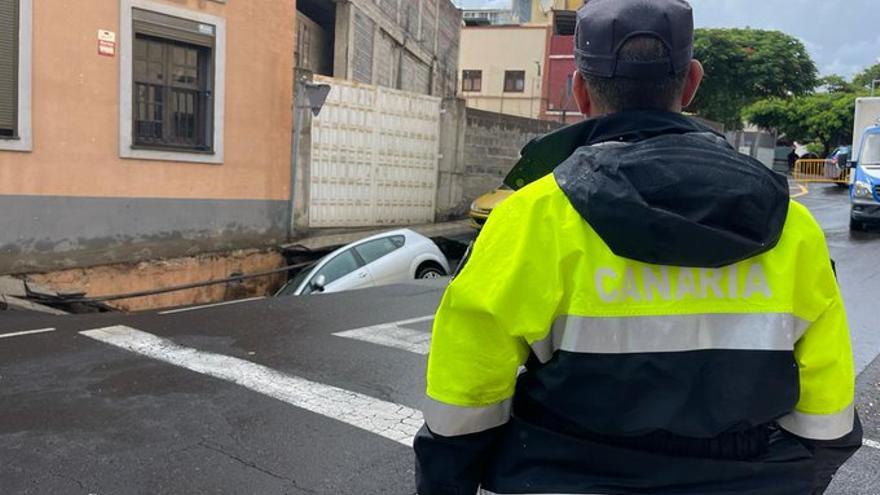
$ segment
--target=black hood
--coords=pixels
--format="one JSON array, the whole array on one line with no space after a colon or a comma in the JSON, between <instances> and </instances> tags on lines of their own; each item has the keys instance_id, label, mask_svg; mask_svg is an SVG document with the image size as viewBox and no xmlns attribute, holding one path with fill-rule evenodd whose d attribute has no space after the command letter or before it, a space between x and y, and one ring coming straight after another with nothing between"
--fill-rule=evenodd
<instances>
[{"instance_id":1,"label":"black hood","mask_svg":"<svg viewBox=\"0 0 880 495\"><path fill-rule=\"evenodd\" d=\"M620 113L578 124L577 133L585 140L567 150L566 159L554 169L555 179L574 207L618 256L654 264L695 267L721 267L756 256L773 248L779 240L788 213L789 193L786 177L773 172L756 160L735 151L722 136L679 114L641 111ZM559 138L551 134L529 144L523 152L523 160L541 161L564 154ZM566 128L569 138L576 133Z\"/></svg>"}]
</instances>

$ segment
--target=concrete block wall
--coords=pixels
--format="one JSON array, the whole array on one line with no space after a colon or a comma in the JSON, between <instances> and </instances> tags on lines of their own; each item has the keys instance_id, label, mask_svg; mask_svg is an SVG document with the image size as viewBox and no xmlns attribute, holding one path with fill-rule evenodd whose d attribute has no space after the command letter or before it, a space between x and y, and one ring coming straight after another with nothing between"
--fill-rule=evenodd
<instances>
[{"instance_id":1,"label":"concrete block wall","mask_svg":"<svg viewBox=\"0 0 880 495\"><path fill-rule=\"evenodd\" d=\"M466 108L463 100L447 99L444 103L444 112L441 118L440 160L436 219L441 221L462 216L466 213L471 202L478 197L500 186L506 175L519 158L522 147L532 139L560 127L559 123L525 118L470 108Z\"/></svg>"},{"instance_id":2,"label":"concrete block wall","mask_svg":"<svg viewBox=\"0 0 880 495\"><path fill-rule=\"evenodd\" d=\"M463 199L468 204L481 195L501 185L503 179L519 158L522 147L532 139L560 127L558 123L525 118L468 108L467 112L464 151L464 166Z\"/></svg>"}]
</instances>

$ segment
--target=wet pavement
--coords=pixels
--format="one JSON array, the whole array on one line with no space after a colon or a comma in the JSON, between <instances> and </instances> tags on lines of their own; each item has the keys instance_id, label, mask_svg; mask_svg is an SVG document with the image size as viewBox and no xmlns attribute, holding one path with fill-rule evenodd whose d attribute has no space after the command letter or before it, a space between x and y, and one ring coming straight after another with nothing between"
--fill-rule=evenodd
<instances>
[{"instance_id":1,"label":"wet pavement","mask_svg":"<svg viewBox=\"0 0 880 495\"><path fill-rule=\"evenodd\" d=\"M56 317L0 313L0 494L177 494L181 493L256 494L412 494L413 458L404 438L415 430L424 386L423 376L429 319L443 291L442 280L317 297L270 299L182 312ZM849 234L845 191L834 186L811 186L809 194L798 199L811 209L826 231L846 299L859 372L858 399L867 437L880 442L880 331L874 321L880 287L880 232ZM864 447L842 471L829 493L836 495L877 495L880 491L880 448Z\"/></svg>"}]
</instances>

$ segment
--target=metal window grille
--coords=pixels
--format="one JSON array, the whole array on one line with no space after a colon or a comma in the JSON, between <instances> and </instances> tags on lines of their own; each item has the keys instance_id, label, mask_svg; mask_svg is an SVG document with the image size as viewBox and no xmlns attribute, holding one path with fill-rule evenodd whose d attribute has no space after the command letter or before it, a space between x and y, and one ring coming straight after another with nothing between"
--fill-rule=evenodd
<instances>
[{"instance_id":1,"label":"metal window grille","mask_svg":"<svg viewBox=\"0 0 880 495\"><path fill-rule=\"evenodd\" d=\"M211 151L213 127L211 90L213 82L211 77L213 62L213 27L149 12L135 10L135 38L133 44L133 143L135 147L205 152Z\"/></svg>"},{"instance_id":2,"label":"metal window grille","mask_svg":"<svg viewBox=\"0 0 880 495\"><path fill-rule=\"evenodd\" d=\"M524 92L525 86L525 71L505 71L504 88L504 92Z\"/></svg>"},{"instance_id":3,"label":"metal window grille","mask_svg":"<svg viewBox=\"0 0 880 495\"><path fill-rule=\"evenodd\" d=\"M17 138L18 104L18 92L19 62L18 58L19 46L19 0L0 0L0 138Z\"/></svg>"}]
</instances>

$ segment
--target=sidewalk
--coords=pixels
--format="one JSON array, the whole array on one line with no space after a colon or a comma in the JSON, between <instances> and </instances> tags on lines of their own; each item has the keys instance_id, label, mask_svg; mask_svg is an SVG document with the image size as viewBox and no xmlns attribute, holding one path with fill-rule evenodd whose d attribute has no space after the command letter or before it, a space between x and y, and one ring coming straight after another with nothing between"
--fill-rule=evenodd
<instances>
[{"instance_id":1,"label":"sidewalk","mask_svg":"<svg viewBox=\"0 0 880 495\"><path fill-rule=\"evenodd\" d=\"M394 226L360 229L329 229L317 232L302 239L280 246L283 251L298 248L305 248L309 250L319 250L331 247L345 245L373 235L398 229L407 228L430 238L443 237L452 237L470 233L474 231L470 224L470 220L465 219L455 221L409 226Z\"/></svg>"}]
</instances>

